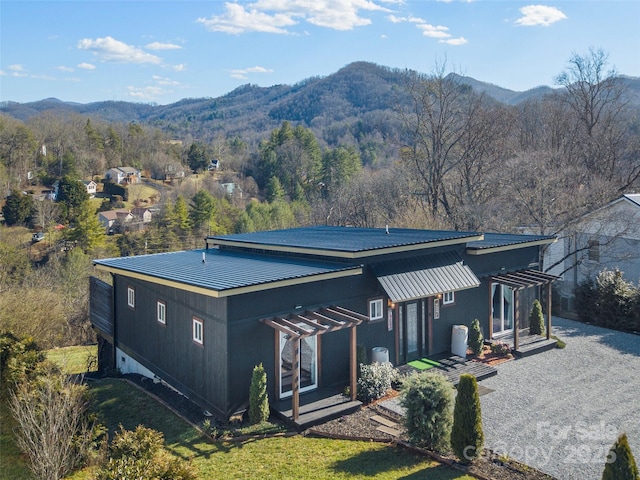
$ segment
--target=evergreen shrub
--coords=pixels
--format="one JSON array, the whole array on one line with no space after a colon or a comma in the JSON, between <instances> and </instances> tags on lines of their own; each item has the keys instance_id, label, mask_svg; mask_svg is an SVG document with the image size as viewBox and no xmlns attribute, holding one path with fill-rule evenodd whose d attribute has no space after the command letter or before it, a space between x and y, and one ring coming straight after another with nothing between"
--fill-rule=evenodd
<instances>
[{"instance_id":1,"label":"evergreen shrub","mask_svg":"<svg viewBox=\"0 0 640 480\"><path fill-rule=\"evenodd\" d=\"M622 433L609 451L601 480L636 480L640 479L639 471L633 455L630 448L626 434Z\"/></svg>"},{"instance_id":2,"label":"evergreen shrub","mask_svg":"<svg viewBox=\"0 0 640 480\"><path fill-rule=\"evenodd\" d=\"M544 320L541 303L536 299L533 303L531 311L529 317L529 333L532 335L545 335L545 329Z\"/></svg>"},{"instance_id":3,"label":"evergreen shrub","mask_svg":"<svg viewBox=\"0 0 640 480\"><path fill-rule=\"evenodd\" d=\"M476 377L470 374L461 374L458 385L453 417L453 425L451 433L451 447L456 456L464 463L470 463L481 455L484 442L480 402Z\"/></svg>"},{"instance_id":4,"label":"evergreen shrub","mask_svg":"<svg viewBox=\"0 0 640 480\"><path fill-rule=\"evenodd\" d=\"M267 378L265 370L261 362L260 364L253 368L253 371L250 388L249 415L249 419L252 424L257 424L267 421L269 417L269 407L267 389Z\"/></svg>"},{"instance_id":5,"label":"evergreen shrub","mask_svg":"<svg viewBox=\"0 0 640 480\"><path fill-rule=\"evenodd\" d=\"M482 353L484 339L482 333L479 320L478 319L474 319L471 324L469 331L468 347L472 350L473 354L478 355Z\"/></svg>"},{"instance_id":6,"label":"evergreen shrub","mask_svg":"<svg viewBox=\"0 0 640 480\"><path fill-rule=\"evenodd\" d=\"M397 379L397 372L390 362L381 363L375 362L373 364L367 365L361 365L360 370L360 375L357 386L358 387L357 394L358 399L366 403L379 399L386 395L392 388L392 383Z\"/></svg>"}]
</instances>

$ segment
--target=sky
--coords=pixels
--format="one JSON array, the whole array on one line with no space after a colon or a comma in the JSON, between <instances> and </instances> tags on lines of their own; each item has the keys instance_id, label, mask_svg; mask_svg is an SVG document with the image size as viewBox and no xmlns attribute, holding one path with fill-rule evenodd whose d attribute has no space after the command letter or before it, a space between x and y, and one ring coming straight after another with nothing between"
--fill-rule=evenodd
<instances>
[{"instance_id":1,"label":"sky","mask_svg":"<svg viewBox=\"0 0 640 480\"><path fill-rule=\"evenodd\" d=\"M601 49L608 54L609 66L621 74L640 77L640 0L563 0L559 1L463 0L199 0L141 0L127 1L105 0L48 1L2 0L0 4L0 101L29 102L51 97L78 103L112 100L166 105L186 98L219 97L246 83L266 87L278 84L292 85L311 77L326 76L355 61L367 61L388 67L430 73L442 69L521 92L540 85L554 86L554 78L566 69L572 55L587 55L591 49Z\"/></svg>"}]
</instances>

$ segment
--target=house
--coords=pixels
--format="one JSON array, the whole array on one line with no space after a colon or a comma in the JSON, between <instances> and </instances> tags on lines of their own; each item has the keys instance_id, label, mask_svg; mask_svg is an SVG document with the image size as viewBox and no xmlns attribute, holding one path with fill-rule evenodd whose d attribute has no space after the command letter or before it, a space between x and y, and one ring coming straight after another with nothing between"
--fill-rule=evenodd
<instances>
[{"instance_id":1,"label":"house","mask_svg":"<svg viewBox=\"0 0 640 480\"><path fill-rule=\"evenodd\" d=\"M356 349L361 345L368 352L383 352L396 367L428 355L451 351L453 327L480 319L485 338L511 338L518 347L519 327L524 325L533 300L546 292L547 329L550 335L551 283L556 277L538 271L541 249L556 239L546 236L387 228L380 229L318 226L292 229L206 237L204 249L129 257L94 260L95 268L112 274L112 286L92 277L90 317L99 338L99 368L117 368L123 373L138 373L167 383L209 411L226 418L246 407L252 369L261 362L267 371L269 397L273 402L289 401L294 421L300 413L300 395L328 387L349 387L353 399L356 391Z\"/></svg>"},{"instance_id":2,"label":"house","mask_svg":"<svg viewBox=\"0 0 640 480\"><path fill-rule=\"evenodd\" d=\"M99 212L98 216L100 223L104 226L107 233L113 233L122 226L133 221L135 217L128 209L118 209L116 210L112 210Z\"/></svg>"},{"instance_id":3,"label":"house","mask_svg":"<svg viewBox=\"0 0 640 480\"><path fill-rule=\"evenodd\" d=\"M640 283L640 194L625 194L600 208L576 219L569 227L559 234L558 242L548 247L544 259L544 266L554 266L548 271L561 277L555 286L560 296L562 310L573 311L575 307L573 303L575 287L588 277L595 278L600 271L617 269L623 272L625 280L636 284Z\"/></svg>"},{"instance_id":4,"label":"house","mask_svg":"<svg viewBox=\"0 0 640 480\"><path fill-rule=\"evenodd\" d=\"M236 183L230 182L228 183L220 183L221 190L224 194L232 197L236 196L241 198L243 195L243 191L240 185Z\"/></svg>"},{"instance_id":5,"label":"house","mask_svg":"<svg viewBox=\"0 0 640 480\"><path fill-rule=\"evenodd\" d=\"M136 207L131 210L131 213L134 217L136 221L143 223L147 223L151 222L152 218L152 212L149 208L141 207Z\"/></svg>"},{"instance_id":6,"label":"house","mask_svg":"<svg viewBox=\"0 0 640 480\"><path fill-rule=\"evenodd\" d=\"M136 184L140 183L141 179L141 173L138 169L131 167L115 167L109 169L105 174L105 179L110 182L118 184L122 184L127 185Z\"/></svg>"},{"instance_id":7,"label":"house","mask_svg":"<svg viewBox=\"0 0 640 480\"><path fill-rule=\"evenodd\" d=\"M95 181L91 180L92 181L83 181L83 183L85 187L88 194L93 198L95 195L97 191L97 185Z\"/></svg>"}]
</instances>

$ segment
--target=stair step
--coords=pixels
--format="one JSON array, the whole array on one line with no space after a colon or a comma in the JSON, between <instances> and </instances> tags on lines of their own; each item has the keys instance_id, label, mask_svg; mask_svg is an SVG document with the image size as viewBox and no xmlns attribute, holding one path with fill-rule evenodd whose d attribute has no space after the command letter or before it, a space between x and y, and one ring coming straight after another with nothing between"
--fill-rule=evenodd
<instances>
[{"instance_id":1,"label":"stair step","mask_svg":"<svg viewBox=\"0 0 640 480\"><path fill-rule=\"evenodd\" d=\"M379 415L375 415L369 418L387 427L392 428L397 428L398 426L399 425L395 422Z\"/></svg>"},{"instance_id":2,"label":"stair step","mask_svg":"<svg viewBox=\"0 0 640 480\"><path fill-rule=\"evenodd\" d=\"M401 431L400 430L382 425L383 426L378 427L376 430L386 433L395 437L399 437L401 435Z\"/></svg>"}]
</instances>

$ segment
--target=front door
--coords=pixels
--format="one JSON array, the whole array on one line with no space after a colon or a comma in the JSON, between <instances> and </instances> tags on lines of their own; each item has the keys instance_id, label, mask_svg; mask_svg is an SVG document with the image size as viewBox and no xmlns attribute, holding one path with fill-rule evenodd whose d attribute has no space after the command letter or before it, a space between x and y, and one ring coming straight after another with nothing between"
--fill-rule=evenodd
<instances>
[{"instance_id":1,"label":"front door","mask_svg":"<svg viewBox=\"0 0 640 480\"><path fill-rule=\"evenodd\" d=\"M300 393L317 388L317 336L310 336L300 339L300 360L298 365ZM296 342L280 331L280 355L279 370L280 380L280 398L285 398L292 395L293 365L294 360L293 358L294 342Z\"/></svg>"},{"instance_id":2,"label":"front door","mask_svg":"<svg viewBox=\"0 0 640 480\"><path fill-rule=\"evenodd\" d=\"M400 363L405 363L419 358L426 352L425 345L425 326L422 320L425 316L420 314L424 307L421 309L418 301L399 304L399 343Z\"/></svg>"}]
</instances>

